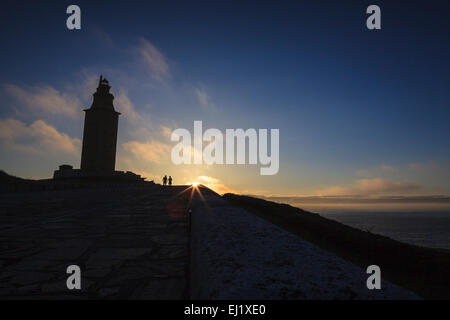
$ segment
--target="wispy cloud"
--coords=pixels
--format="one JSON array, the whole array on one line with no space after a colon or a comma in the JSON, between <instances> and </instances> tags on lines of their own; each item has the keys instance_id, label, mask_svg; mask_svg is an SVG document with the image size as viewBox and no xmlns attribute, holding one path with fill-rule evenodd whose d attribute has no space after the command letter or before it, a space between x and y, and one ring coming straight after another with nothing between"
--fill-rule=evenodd
<instances>
[{"instance_id":1,"label":"wispy cloud","mask_svg":"<svg viewBox=\"0 0 450 320\"><path fill-rule=\"evenodd\" d=\"M142 120L141 116L136 110L128 95L127 91L124 89L119 89L118 92L115 97L114 103L116 107L122 114L126 119L133 123L135 123L140 120Z\"/></svg>"},{"instance_id":2,"label":"wispy cloud","mask_svg":"<svg viewBox=\"0 0 450 320\"><path fill-rule=\"evenodd\" d=\"M422 187L420 184L412 182L406 182L390 181L379 178L375 178L373 179L361 179L356 182L356 189L359 193L368 194L382 194L386 193L390 194L403 193L420 190Z\"/></svg>"},{"instance_id":3,"label":"wispy cloud","mask_svg":"<svg viewBox=\"0 0 450 320\"><path fill-rule=\"evenodd\" d=\"M13 84L6 84L3 88L5 92L19 103L30 110L34 110L56 115L61 115L76 119L81 118L82 103L78 97L74 95L60 92L51 86L39 86L23 88Z\"/></svg>"},{"instance_id":4,"label":"wispy cloud","mask_svg":"<svg viewBox=\"0 0 450 320\"><path fill-rule=\"evenodd\" d=\"M114 46L114 42L110 34L109 34L105 31L104 30L94 26L95 27L91 27L92 33L92 34L96 39L97 40L103 43L108 47L112 48Z\"/></svg>"},{"instance_id":5,"label":"wispy cloud","mask_svg":"<svg viewBox=\"0 0 450 320\"><path fill-rule=\"evenodd\" d=\"M89 107L92 102L92 94L96 90L98 83L99 75L83 70L81 73L81 79L75 85L69 84L65 86L64 92L60 91L49 85L41 86L30 86L22 87L12 84L7 84L3 86L4 92L14 99L21 107L31 111L37 111L40 118L45 118L49 115L61 115L75 120L80 121L83 115L82 110ZM127 90L122 87L119 87L112 91L115 96L114 105L117 110L130 122L135 125L138 121L142 120L142 116L138 113L128 94Z\"/></svg>"},{"instance_id":6,"label":"wispy cloud","mask_svg":"<svg viewBox=\"0 0 450 320\"><path fill-rule=\"evenodd\" d=\"M37 120L28 126L24 123L15 119L9 118L7 119L0 119L0 140L5 148L10 148L16 151L29 152L40 154L53 153L61 153L61 152L75 155L80 153L81 147L81 140L77 138L73 138L65 134L58 131L57 129L41 120Z\"/></svg>"},{"instance_id":7,"label":"wispy cloud","mask_svg":"<svg viewBox=\"0 0 450 320\"><path fill-rule=\"evenodd\" d=\"M138 48L138 53L142 61L149 71L152 78L160 82L164 82L164 80L168 77L169 73L169 66L166 57L151 43L147 40L143 38L140 39L140 44Z\"/></svg>"},{"instance_id":8,"label":"wispy cloud","mask_svg":"<svg viewBox=\"0 0 450 320\"><path fill-rule=\"evenodd\" d=\"M154 140L152 141L143 143L136 141L130 141L122 144L124 150L131 154L135 157L148 161L152 162L159 163L164 159L168 157L168 153L170 149L170 146L164 143Z\"/></svg>"},{"instance_id":9,"label":"wispy cloud","mask_svg":"<svg viewBox=\"0 0 450 320\"><path fill-rule=\"evenodd\" d=\"M389 172L393 172L397 170L397 169L389 165L381 165L380 168L384 171Z\"/></svg>"},{"instance_id":10,"label":"wispy cloud","mask_svg":"<svg viewBox=\"0 0 450 320\"><path fill-rule=\"evenodd\" d=\"M262 197L276 202L287 203L297 207L315 212L348 212L355 211L359 212L370 211L383 211L396 212L405 211L409 212L418 211L424 212L450 210L450 197L442 196L430 196L391 196L369 197L355 197L347 196L343 197L335 196L311 196L307 197L285 196L274 196Z\"/></svg>"},{"instance_id":11,"label":"wispy cloud","mask_svg":"<svg viewBox=\"0 0 450 320\"><path fill-rule=\"evenodd\" d=\"M391 174L398 171L398 169L392 166L383 164L378 166L367 169L363 169L357 170L355 174L360 177L375 177L381 175L387 174Z\"/></svg>"},{"instance_id":12,"label":"wispy cloud","mask_svg":"<svg viewBox=\"0 0 450 320\"><path fill-rule=\"evenodd\" d=\"M408 165L408 168L412 170L421 170L425 168L425 165L421 163L412 163Z\"/></svg>"},{"instance_id":13,"label":"wispy cloud","mask_svg":"<svg viewBox=\"0 0 450 320\"><path fill-rule=\"evenodd\" d=\"M216 107L214 103L212 103L210 98L205 89L201 88L195 88L194 91L197 98L201 106L205 109L211 111L216 110Z\"/></svg>"},{"instance_id":14,"label":"wispy cloud","mask_svg":"<svg viewBox=\"0 0 450 320\"><path fill-rule=\"evenodd\" d=\"M12 140L23 135L27 132L27 128L25 124L22 122L18 120L10 118L6 119L0 119L0 139L5 140L11 141Z\"/></svg>"},{"instance_id":15,"label":"wispy cloud","mask_svg":"<svg viewBox=\"0 0 450 320\"><path fill-rule=\"evenodd\" d=\"M206 106L209 104L208 99L209 101L207 93L203 90L197 89L195 89L195 92L199 102L203 105Z\"/></svg>"},{"instance_id":16,"label":"wispy cloud","mask_svg":"<svg viewBox=\"0 0 450 320\"><path fill-rule=\"evenodd\" d=\"M317 195L324 196L368 196L391 195L399 195L408 194L422 190L423 186L415 182L393 181L386 180L381 178L374 178L370 179L359 179L351 187L339 186L332 186L319 191Z\"/></svg>"},{"instance_id":17,"label":"wispy cloud","mask_svg":"<svg viewBox=\"0 0 450 320\"><path fill-rule=\"evenodd\" d=\"M168 128L170 127L164 126L160 126L160 132L162 136L168 139L170 139L172 133L172 129Z\"/></svg>"}]
</instances>

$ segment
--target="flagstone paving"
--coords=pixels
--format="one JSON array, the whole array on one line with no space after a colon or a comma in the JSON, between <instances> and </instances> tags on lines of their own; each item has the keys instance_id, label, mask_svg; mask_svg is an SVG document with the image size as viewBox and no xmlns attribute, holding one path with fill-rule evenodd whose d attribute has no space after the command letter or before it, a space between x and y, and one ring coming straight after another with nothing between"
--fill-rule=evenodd
<instances>
[{"instance_id":1,"label":"flagstone paving","mask_svg":"<svg viewBox=\"0 0 450 320\"><path fill-rule=\"evenodd\" d=\"M84 298L113 299L184 299L187 293L188 237L186 210L187 202L185 197L175 197L184 187L165 187L150 184L146 185L106 185L94 188L10 193L0 194L0 299L57 299ZM65 284L69 275L65 272L69 265L78 265L81 269L81 290L69 290Z\"/></svg>"}]
</instances>

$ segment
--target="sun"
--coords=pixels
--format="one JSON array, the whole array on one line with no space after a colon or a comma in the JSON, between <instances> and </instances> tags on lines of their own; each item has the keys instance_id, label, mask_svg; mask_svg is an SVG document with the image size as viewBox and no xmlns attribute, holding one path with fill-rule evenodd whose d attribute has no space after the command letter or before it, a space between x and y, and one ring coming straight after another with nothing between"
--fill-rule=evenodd
<instances>
[{"instance_id":1,"label":"sun","mask_svg":"<svg viewBox=\"0 0 450 320\"><path fill-rule=\"evenodd\" d=\"M200 184L197 182L193 182L192 185L194 187L196 187Z\"/></svg>"}]
</instances>

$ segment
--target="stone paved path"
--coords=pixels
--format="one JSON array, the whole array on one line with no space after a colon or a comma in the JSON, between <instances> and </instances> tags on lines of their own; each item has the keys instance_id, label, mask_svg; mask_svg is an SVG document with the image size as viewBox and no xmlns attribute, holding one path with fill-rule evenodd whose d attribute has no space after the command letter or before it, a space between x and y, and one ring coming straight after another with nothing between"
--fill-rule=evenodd
<instances>
[{"instance_id":1,"label":"stone paved path","mask_svg":"<svg viewBox=\"0 0 450 320\"><path fill-rule=\"evenodd\" d=\"M186 200L175 196L183 187L163 188L159 185L137 186L132 184L87 189L52 191L25 192L0 195L0 299L28 298L33 299L107 298L118 299L182 299L186 297L186 278L188 255L188 236L185 212ZM66 267L73 264L81 267L82 287L81 291L69 291L66 286Z\"/></svg>"}]
</instances>

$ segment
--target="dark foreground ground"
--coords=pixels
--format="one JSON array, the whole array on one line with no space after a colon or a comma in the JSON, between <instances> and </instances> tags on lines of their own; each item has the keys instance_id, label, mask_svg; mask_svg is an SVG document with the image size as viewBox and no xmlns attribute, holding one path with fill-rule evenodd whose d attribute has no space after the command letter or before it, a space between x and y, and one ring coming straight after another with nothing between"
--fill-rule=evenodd
<instances>
[{"instance_id":1,"label":"dark foreground ground","mask_svg":"<svg viewBox=\"0 0 450 320\"><path fill-rule=\"evenodd\" d=\"M286 204L281 204L251 197L226 194L224 199L236 206L241 207L256 215L333 253L346 259L363 268L373 264L380 266L383 277L398 285L411 290L420 296L430 299L450 299L450 251L426 248L402 243L389 238L353 228Z\"/></svg>"},{"instance_id":2,"label":"dark foreground ground","mask_svg":"<svg viewBox=\"0 0 450 320\"><path fill-rule=\"evenodd\" d=\"M107 182L99 183L54 183L50 181L35 181L19 179L5 175L4 180L0 174L0 224L0 299L189 299L190 234L188 210L190 205L189 192L179 195L187 186L164 187L151 183L132 184ZM450 299L450 255L448 251L418 247L401 243L388 238L355 229L294 207L249 197L227 194L223 198L236 207L240 207L332 253L342 257L365 269L368 265L375 264L381 267L383 277L426 298ZM81 268L82 286L81 291L69 291L66 286L67 275L66 268L70 265L77 265ZM203 192L213 192L203 187Z\"/></svg>"},{"instance_id":3,"label":"dark foreground ground","mask_svg":"<svg viewBox=\"0 0 450 320\"><path fill-rule=\"evenodd\" d=\"M151 184L110 184L106 185L93 185L71 190L47 190L8 192L0 194L0 299L82 299L86 298L103 299L186 299L187 289L188 239L186 212L186 199L175 196L185 187L163 187ZM81 268L82 290L68 290L66 286L66 267L74 264Z\"/></svg>"}]
</instances>

